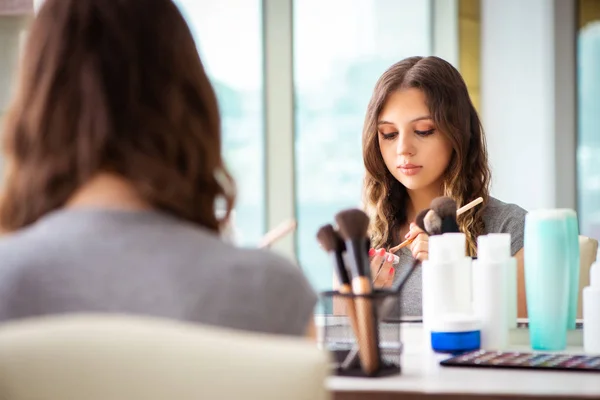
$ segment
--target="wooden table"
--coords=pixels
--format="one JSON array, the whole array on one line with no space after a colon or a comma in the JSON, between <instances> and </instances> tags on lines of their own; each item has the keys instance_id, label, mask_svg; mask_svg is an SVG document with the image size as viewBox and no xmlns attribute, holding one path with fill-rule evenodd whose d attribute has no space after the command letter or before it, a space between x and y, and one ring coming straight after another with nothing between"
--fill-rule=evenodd
<instances>
[{"instance_id":1,"label":"wooden table","mask_svg":"<svg viewBox=\"0 0 600 400\"><path fill-rule=\"evenodd\" d=\"M402 373L396 376L370 379L362 378L330 377L327 383L328 388L334 393L334 399L340 400L440 399L588 399L592 398L600 399L600 373L555 372L445 367L440 366L438 362L449 356L434 354L424 344L421 324L408 324L403 326L402 336L405 349L402 358ZM527 330L520 329L511 331L511 350L530 351ZM581 331L569 332L569 347L565 352L582 353L581 342Z\"/></svg>"}]
</instances>

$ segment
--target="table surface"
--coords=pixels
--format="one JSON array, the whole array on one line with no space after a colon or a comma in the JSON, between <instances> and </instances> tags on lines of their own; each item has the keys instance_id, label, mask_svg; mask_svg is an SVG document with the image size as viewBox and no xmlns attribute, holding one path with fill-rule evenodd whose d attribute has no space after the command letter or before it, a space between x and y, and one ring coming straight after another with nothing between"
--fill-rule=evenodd
<instances>
[{"instance_id":1,"label":"table surface","mask_svg":"<svg viewBox=\"0 0 600 400\"><path fill-rule=\"evenodd\" d=\"M330 377L327 383L328 388L334 392L399 392L433 394L452 394L528 396L562 396L570 398L600 398L600 373L515 370L454 367L441 367L438 362L450 356L434 353L426 347L421 324L404 324L402 328L402 339L405 347L402 359L402 371L400 375L381 378L364 378ZM530 352L526 329L511 331L511 350ZM569 348L564 352L582 354L581 331L569 332Z\"/></svg>"}]
</instances>

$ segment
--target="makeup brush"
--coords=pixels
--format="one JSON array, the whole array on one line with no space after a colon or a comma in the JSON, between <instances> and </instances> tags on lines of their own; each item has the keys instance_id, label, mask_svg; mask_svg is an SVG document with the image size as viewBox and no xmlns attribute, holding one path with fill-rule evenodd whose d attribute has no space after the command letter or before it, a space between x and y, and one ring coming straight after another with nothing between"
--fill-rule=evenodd
<instances>
[{"instance_id":1,"label":"makeup brush","mask_svg":"<svg viewBox=\"0 0 600 400\"><path fill-rule=\"evenodd\" d=\"M455 201L451 198L446 196L442 196L434 199L431 203L430 207L437 215L441 220L441 228L438 234L445 233L456 232L460 232L460 230L457 221L457 206Z\"/></svg>"},{"instance_id":2,"label":"makeup brush","mask_svg":"<svg viewBox=\"0 0 600 400\"><path fill-rule=\"evenodd\" d=\"M343 253L345 250L345 245L343 241L330 223L320 228L317 233L317 239L323 249L332 256L333 260L334 269L341 286L348 286L348 294L351 290L350 285L350 278L346 269L343 258ZM339 290L342 292L343 288Z\"/></svg>"},{"instance_id":3,"label":"makeup brush","mask_svg":"<svg viewBox=\"0 0 600 400\"><path fill-rule=\"evenodd\" d=\"M393 296L385 297L379 309L378 318L379 322L383 321L391 315L398 300L398 296ZM403 287L420 263L421 262L416 258L410 268L406 270L402 276L390 287L390 291L393 293L399 294ZM354 346L340 367L345 370L352 367L359 359L359 346Z\"/></svg>"},{"instance_id":4,"label":"makeup brush","mask_svg":"<svg viewBox=\"0 0 600 400\"><path fill-rule=\"evenodd\" d=\"M354 279L359 276L368 276L370 273L368 253L368 241L367 234L369 222L368 216L362 211L358 209L350 209L339 212L334 218L339 228L339 232L345 243L346 251L348 254L350 262L348 266Z\"/></svg>"},{"instance_id":5,"label":"makeup brush","mask_svg":"<svg viewBox=\"0 0 600 400\"><path fill-rule=\"evenodd\" d=\"M317 240L325 251L331 255L334 269L339 283L338 291L342 294L352 294L350 277L344 263L343 253L346 249L343 241L330 223L321 227L317 233ZM356 315L354 302L351 297L343 297L349 319L355 336L358 337L359 333L356 319Z\"/></svg>"},{"instance_id":6,"label":"makeup brush","mask_svg":"<svg viewBox=\"0 0 600 400\"><path fill-rule=\"evenodd\" d=\"M434 235L438 235L442 233L442 219L435 210L429 208L429 210L424 217L423 221L424 231L430 236Z\"/></svg>"},{"instance_id":7,"label":"makeup brush","mask_svg":"<svg viewBox=\"0 0 600 400\"><path fill-rule=\"evenodd\" d=\"M281 239L296 229L297 223L295 219L290 219L283 222L273 229L265 234L262 238L258 246L260 248L265 248L269 247L277 241Z\"/></svg>"},{"instance_id":8,"label":"makeup brush","mask_svg":"<svg viewBox=\"0 0 600 400\"><path fill-rule=\"evenodd\" d=\"M421 230L426 231L424 224L424 219L430 208L427 208L418 213L415 219L415 223Z\"/></svg>"},{"instance_id":9,"label":"makeup brush","mask_svg":"<svg viewBox=\"0 0 600 400\"><path fill-rule=\"evenodd\" d=\"M351 285L353 293L359 296L354 299L359 334L358 338L359 354L363 371L368 375L374 375L380 367L380 358L378 342L378 333L375 308L372 299L360 295L370 295L372 291L370 263L366 245L369 222L369 218L363 211L356 209L348 209L340 212L334 218L340 230L340 234L345 241L346 251L348 257L346 261L352 275Z\"/></svg>"},{"instance_id":10,"label":"makeup brush","mask_svg":"<svg viewBox=\"0 0 600 400\"><path fill-rule=\"evenodd\" d=\"M415 220L415 224L421 229L426 232L427 232L424 225L424 218L427 213L430 209L429 208L424 210L423 210L417 214L417 216ZM393 254L402 248L403 248L411 244L414 240L414 238L410 239L408 239L404 241L398 245L389 249L388 252Z\"/></svg>"},{"instance_id":11,"label":"makeup brush","mask_svg":"<svg viewBox=\"0 0 600 400\"><path fill-rule=\"evenodd\" d=\"M431 210L436 212L435 214L428 212L424 220L424 224L429 235L458 232L460 231L457 221L458 216L483 202L483 199L480 197L457 210L456 209L456 203L451 197L438 197L431 202Z\"/></svg>"},{"instance_id":12,"label":"makeup brush","mask_svg":"<svg viewBox=\"0 0 600 400\"><path fill-rule=\"evenodd\" d=\"M480 197L474 200L462 207L455 212L457 217L469 210L482 203L484 198ZM409 239L404 241L398 245L389 249L389 252L394 253L398 251L398 250L411 244L414 239ZM420 228L426 232L428 232L424 225L420 225L418 217L421 213L425 211L424 217L429 210L429 209L420 212L415 222ZM433 218L434 216L433 214L428 217Z\"/></svg>"}]
</instances>

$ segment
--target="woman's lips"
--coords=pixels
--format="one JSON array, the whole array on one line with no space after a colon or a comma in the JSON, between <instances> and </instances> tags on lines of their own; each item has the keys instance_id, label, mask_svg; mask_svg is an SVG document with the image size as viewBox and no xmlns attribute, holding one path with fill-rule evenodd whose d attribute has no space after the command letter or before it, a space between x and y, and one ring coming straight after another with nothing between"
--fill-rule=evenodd
<instances>
[{"instance_id":1,"label":"woman's lips","mask_svg":"<svg viewBox=\"0 0 600 400\"><path fill-rule=\"evenodd\" d=\"M421 171L422 167L422 166L415 165L411 164L406 164L402 165L399 165L397 168L404 174L408 176L412 176L417 174Z\"/></svg>"}]
</instances>

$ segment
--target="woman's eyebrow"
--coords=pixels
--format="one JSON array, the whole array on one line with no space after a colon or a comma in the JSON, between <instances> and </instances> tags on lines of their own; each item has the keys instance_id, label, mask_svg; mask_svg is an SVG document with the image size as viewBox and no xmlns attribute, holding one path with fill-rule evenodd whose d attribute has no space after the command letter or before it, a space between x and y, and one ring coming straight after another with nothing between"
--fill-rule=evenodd
<instances>
[{"instance_id":1,"label":"woman's eyebrow","mask_svg":"<svg viewBox=\"0 0 600 400\"><path fill-rule=\"evenodd\" d=\"M424 120L428 120L432 119L431 116L428 115L424 116L418 117L412 120L411 121L411 122L415 122Z\"/></svg>"},{"instance_id":2,"label":"woman's eyebrow","mask_svg":"<svg viewBox=\"0 0 600 400\"><path fill-rule=\"evenodd\" d=\"M410 122L412 123L424 120L430 120L433 118L429 115L425 115L412 119ZM377 122L377 126L384 125L394 125L394 123L389 121L383 120L381 120Z\"/></svg>"}]
</instances>

